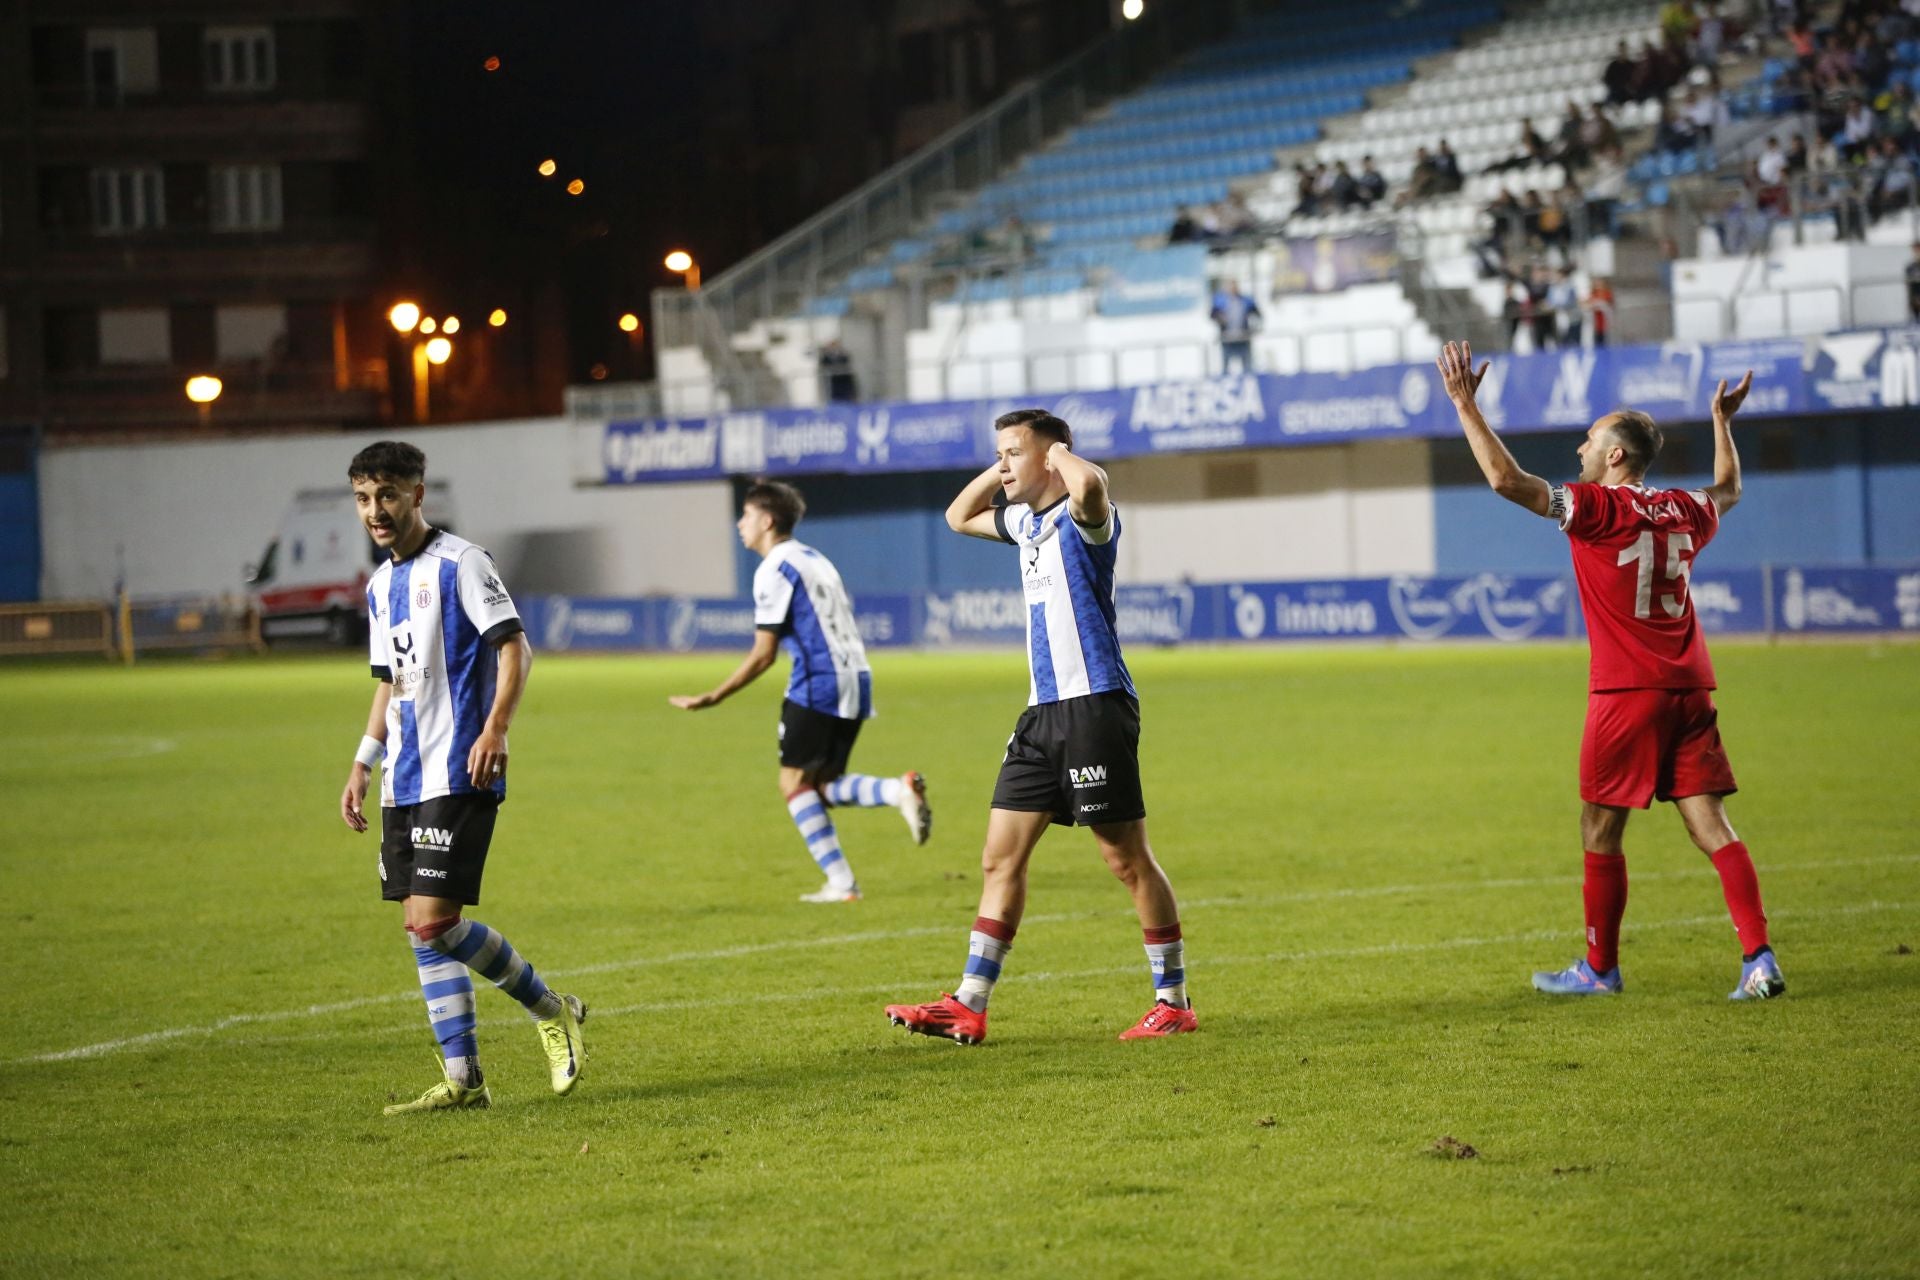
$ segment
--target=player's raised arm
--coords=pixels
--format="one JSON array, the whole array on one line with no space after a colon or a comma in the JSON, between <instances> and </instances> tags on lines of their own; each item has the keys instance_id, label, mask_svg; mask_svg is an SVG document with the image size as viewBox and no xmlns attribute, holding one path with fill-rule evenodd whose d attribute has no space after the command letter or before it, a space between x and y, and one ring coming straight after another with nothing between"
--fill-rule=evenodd
<instances>
[{"instance_id":1,"label":"player's raised arm","mask_svg":"<svg viewBox=\"0 0 1920 1280\"><path fill-rule=\"evenodd\" d=\"M356 833L364 833L370 826L364 814L364 800L369 787L373 765L381 760L387 733L386 717L392 689L391 684L384 680L377 683L360 749L356 753L341 800L341 815L345 824Z\"/></svg>"},{"instance_id":2,"label":"player's raised arm","mask_svg":"<svg viewBox=\"0 0 1920 1280\"><path fill-rule=\"evenodd\" d=\"M961 492L950 504L946 513L947 522L953 531L975 537L997 541L1003 540L994 519L992 498L1001 488L1000 466L997 460L966 485Z\"/></svg>"},{"instance_id":3,"label":"player's raised arm","mask_svg":"<svg viewBox=\"0 0 1920 1280\"><path fill-rule=\"evenodd\" d=\"M697 695L673 695L667 700L675 707L692 711L712 707L755 680L775 662L778 650L779 635L775 630L764 627L756 630L752 649L738 667L720 685L705 693Z\"/></svg>"},{"instance_id":4,"label":"player's raised arm","mask_svg":"<svg viewBox=\"0 0 1920 1280\"><path fill-rule=\"evenodd\" d=\"M1455 407L1464 432L1477 461L1490 486L1503 497L1544 517L1550 514L1551 489L1546 481L1523 470L1506 447L1487 424L1475 401L1476 392L1490 365L1488 361L1475 373L1470 344L1448 342L1437 361L1446 391Z\"/></svg>"},{"instance_id":5,"label":"player's raised arm","mask_svg":"<svg viewBox=\"0 0 1920 1280\"><path fill-rule=\"evenodd\" d=\"M1752 387L1752 371L1748 370L1739 384L1730 391L1724 378L1719 382L1712 405L1712 420L1715 440L1714 483L1707 491L1714 500L1719 514L1723 516L1739 502L1742 494L1741 466L1731 431L1732 420Z\"/></svg>"},{"instance_id":6,"label":"player's raised arm","mask_svg":"<svg viewBox=\"0 0 1920 1280\"><path fill-rule=\"evenodd\" d=\"M1055 442L1048 448L1047 459L1049 469L1058 474L1068 490L1069 511L1074 521L1085 529L1098 529L1106 527L1110 512L1107 475L1102 468L1074 454L1065 442Z\"/></svg>"}]
</instances>

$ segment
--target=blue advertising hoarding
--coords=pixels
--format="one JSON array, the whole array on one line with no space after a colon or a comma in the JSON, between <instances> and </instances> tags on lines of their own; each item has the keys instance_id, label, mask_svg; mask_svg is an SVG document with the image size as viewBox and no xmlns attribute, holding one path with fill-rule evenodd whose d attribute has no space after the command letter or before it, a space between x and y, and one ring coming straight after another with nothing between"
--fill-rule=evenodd
<instances>
[{"instance_id":1,"label":"blue advertising hoarding","mask_svg":"<svg viewBox=\"0 0 1920 1280\"><path fill-rule=\"evenodd\" d=\"M705 417L609 422L602 438L601 477L606 484L656 483L740 474L874 473L983 467L992 457L991 422L1014 407L1046 407L1073 425L1079 451L1096 458L1395 437L1448 437L1460 430L1432 363L1379 366L1351 373L1241 374L1112 390L940 402L893 402L724 412ZM1615 406L1633 405L1667 421L1704 421L1716 382L1754 370L1755 385L1743 412L1748 418L1920 405L1920 327L1811 337L1573 349L1529 355L1496 355L1478 399L1494 429L1515 432L1581 429Z\"/></svg>"},{"instance_id":2,"label":"blue advertising hoarding","mask_svg":"<svg viewBox=\"0 0 1920 1280\"><path fill-rule=\"evenodd\" d=\"M1122 641L1130 645L1296 641L1383 640L1400 642L1565 640L1585 637L1579 602L1571 576L1483 573L1451 576L1403 575L1369 579L1121 586L1115 596L1116 618ZM1920 568L1777 566L1696 573L1690 581L1695 610L1708 634L1816 635L1873 632L1920 633ZM522 600L523 619L537 647L554 651L739 651L751 646L754 627L750 600L674 597L630 600L540 595ZM1024 641L1026 608L1019 588L860 596L855 617L868 647L971 648L1017 646Z\"/></svg>"}]
</instances>

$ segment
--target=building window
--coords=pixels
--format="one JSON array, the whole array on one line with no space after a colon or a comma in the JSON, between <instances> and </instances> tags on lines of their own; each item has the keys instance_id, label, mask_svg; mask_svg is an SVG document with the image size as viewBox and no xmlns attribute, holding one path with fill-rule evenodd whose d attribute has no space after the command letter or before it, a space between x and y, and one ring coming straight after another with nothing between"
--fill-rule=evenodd
<instances>
[{"instance_id":1,"label":"building window","mask_svg":"<svg viewBox=\"0 0 1920 1280\"><path fill-rule=\"evenodd\" d=\"M165 226L164 183L162 170L157 166L95 169L91 175L91 200L93 229L100 234L121 234Z\"/></svg>"},{"instance_id":2,"label":"building window","mask_svg":"<svg viewBox=\"0 0 1920 1280\"><path fill-rule=\"evenodd\" d=\"M171 363L170 313L164 308L129 308L125 309L103 309L99 314L99 356L102 364L165 365Z\"/></svg>"},{"instance_id":3,"label":"building window","mask_svg":"<svg viewBox=\"0 0 1920 1280\"><path fill-rule=\"evenodd\" d=\"M211 224L215 231L275 230L282 225L281 173L279 165L214 165L209 170Z\"/></svg>"},{"instance_id":4,"label":"building window","mask_svg":"<svg viewBox=\"0 0 1920 1280\"><path fill-rule=\"evenodd\" d=\"M208 27L204 37L206 86L211 90L225 92L259 91L272 88L276 82L275 40L272 28L267 26Z\"/></svg>"},{"instance_id":5,"label":"building window","mask_svg":"<svg viewBox=\"0 0 1920 1280\"><path fill-rule=\"evenodd\" d=\"M268 304L264 305L225 305L215 309L215 357L221 363L274 359L284 352L287 340L288 314L285 305Z\"/></svg>"},{"instance_id":6,"label":"building window","mask_svg":"<svg viewBox=\"0 0 1920 1280\"><path fill-rule=\"evenodd\" d=\"M89 102L95 105L116 105L129 95L152 94L158 90L158 61L156 32L151 28L96 28L87 30L85 75Z\"/></svg>"}]
</instances>

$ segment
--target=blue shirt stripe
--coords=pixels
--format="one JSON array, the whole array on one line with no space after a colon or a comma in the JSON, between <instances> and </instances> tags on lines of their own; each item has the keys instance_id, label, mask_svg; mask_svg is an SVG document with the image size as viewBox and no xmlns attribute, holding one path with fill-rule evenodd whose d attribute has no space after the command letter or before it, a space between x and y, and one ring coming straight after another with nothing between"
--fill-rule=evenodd
<instances>
[{"instance_id":1,"label":"blue shirt stripe","mask_svg":"<svg viewBox=\"0 0 1920 1280\"><path fill-rule=\"evenodd\" d=\"M789 620L790 630L786 640L793 662L787 696L799 705L831 715L839 715L839 688L830 645L801 573L791 562L779 565L781 574L791 583L793 592Z\"/></svg>"},{"instance_id":2,"label":"blue shirt stripe","mask_svg":"<svg viewBox=\"0 0 1920 1280\"><path fill-rule=\"evenodd\" d=\"M1036 603L1029 606L1030 661L1037 699L1043 704L1059 700L1052 658L1044 603Z\"/></svg>"},{"instance_id":3,"label":"blue shirt stripe","mask_svg":"<svg viewBox=\"0 0 1920 1280\"><path fill-rule=\"evenodd\" d=\"M422 764L419 749L419 739L414 703L410 699L399 702L401 729L397 755L390 744L388 758L393 770L393 801L398 806L418 804L422 788ZM411 620L410 575L405 564L395 564L390 571L388 598L388 627L396 631ZM408 655L413 663L419 663L420 655L415 650ZM396 669L393 673L397 682L401 673Z\"/></svg>"},{"instance_id":4,"label":"blue shirt stripe","mask_svg":"<svg viewBox=\"0 0 1920 1280\"><path fill-rule=\"evenodd\" d=\"M1062 558L1078 636L1092 693L1123 689L1130 695L1136 694L1120 651L1117 635L1117 618L1113 598L1119 532L1116 512L1114 535L1106 544L1092 545L1077 535L1062 541Z\"/></svg>"}]
</instances>

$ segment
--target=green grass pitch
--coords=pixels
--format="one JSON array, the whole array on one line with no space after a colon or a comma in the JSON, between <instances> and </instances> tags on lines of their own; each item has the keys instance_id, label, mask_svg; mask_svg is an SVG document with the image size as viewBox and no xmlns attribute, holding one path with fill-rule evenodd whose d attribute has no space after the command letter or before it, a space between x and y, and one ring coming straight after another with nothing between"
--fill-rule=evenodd
<instances>
[{"instance_id":1,"label":"green grass pitch","mask_svg":"<svg viewBox=\"0 0 1920 1280\"><path fill-rule=\"evenodd\" d=\"M775 793L773 728L784 669L725 706L690 717L663 700L714 683L733 658L540 658L514 735L512 780L478 917L500 928L561 988L590 1001L590 1069L574 1097L552 1098L528 1020L496 991L478 992L493 1111L386 1120L379 1108L437 1078L397 908L377 901L375 838L346 832L335 806L371 690L355 657L0 670L0 918L7 962L0 1036L0 1275L538 1276L1920 1276L1920 645L1770 646L1719 642L1723 731L1744 788L1729 810L1755 855L1791 993L1767 1005L1728 1004L1739 960L1716 880L1667 806L1633 820L1623 999L1556 1003L1529 990L1528 973L1580 952L1575 770L1586 656L1578 647L1140 651L1150 832L1181 896L1200 1034L1164 1042L1115 1042L1151 999L1137 925L1084 832L1054 831L1036 854L1030 906L980 1050L912 1037L884 1022L881 1004L950 990L963 960L991 779L1026 688L1021 655L877 655L878 707L853 760L865 772L925 771L937 815L932 843L916 849L891 811L842 812L838 823L867 900L829 908L795 900L818 883Z\"/></svg>"}]
</instances>

